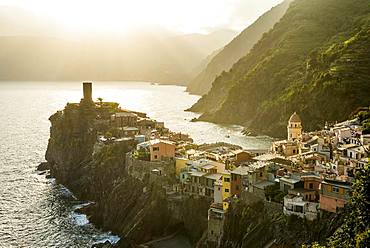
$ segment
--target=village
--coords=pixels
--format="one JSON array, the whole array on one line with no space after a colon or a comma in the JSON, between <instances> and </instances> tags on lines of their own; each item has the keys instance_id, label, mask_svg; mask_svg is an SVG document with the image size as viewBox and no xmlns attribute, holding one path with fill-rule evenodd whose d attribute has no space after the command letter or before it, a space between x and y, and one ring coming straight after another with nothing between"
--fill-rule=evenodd
<instances>
[{"instance_id":1,"label":"village","mask_svg":"<svg viewBox=\"0 0 370 248\"><path fill-rule=\"evenodd\" d=\"M238 201L248 202L258 200L275 203L285 215L293 215L310 220L315 220L324 212L339 213L349 200L351 185L357 170L361 170L368 161L370 142L370 134L362 133L363 129L357 119L325 126L323 130L312 132L304 132L304 124L297 113L293 113L287 122L287 139L272 142L270 149L262 150L248 149L225 143L196 145L187 134L171 132L163 123L149 118L146 114L119 108L119 104L92 100L92 83L83 83L84 97L79 104L93 104L98 112L96 123L98 130L96 149L108 144L131 140L136 143L136 149L126 154L126 166L128 174L142 181L147 180L160 182L169 197L175 198L191 196L204 198L211 203L208 212L208 224L207 241L217 243L222 233L225 214L233 202ZM111 111L113 104L115 111Z\"/></svg>"}]
</instances>

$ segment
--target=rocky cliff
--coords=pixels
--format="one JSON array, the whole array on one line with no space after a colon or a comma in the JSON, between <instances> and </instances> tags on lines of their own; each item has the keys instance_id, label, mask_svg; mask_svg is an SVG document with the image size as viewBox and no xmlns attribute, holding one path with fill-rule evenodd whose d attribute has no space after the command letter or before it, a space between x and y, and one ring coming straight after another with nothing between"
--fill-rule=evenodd
<instances>
[{"instance_id":1,"label":"rocky cliff","mask_svg":"<svg viewBox=\"0 0 370 248\"><path fill-rule=\"evenodd\" d=\"M112 231L121 236L118 247L128 247L139 244L180 231L187 235L191 241L196 242L201 236L207 225L207 212L209 201L202 199L195 199L187 197L169 197L166 193L163 183L149 182L148 178L140 180L128 175L126 168L126 153L130 151L135 147L135 143L130 140L100 144L97 140L97 130L96 125L97 109L93 106L87 106L75 104L68 104L64 110L58 112L50 117L51 124L49 144L46 154L47 166L50 170L50 174L67 187L81 200L91 201L95 203L80 211L87 214L90 220L99 227Z\"/></svg>"},{"instance_id":2,"label":"rocky cliff","mask_svg":"<svg viewBox=\"0 0 370 248\"><path fill-rule=\"evenodd\" d=\"M343 216L329 213L325 213L318 219L314 221L310 221L294 216L285 216L279 208L283 207L279 204L258 202L251 205L240 203L234 205L226 216L226 221L224 227L224 233L222 238L220 247L227 247L231 248L242 247L254 248L263 247L300 247L303 245L314 241L321 242L325 241L340 225L343 221Z\"/></svg>"}]
</instances>

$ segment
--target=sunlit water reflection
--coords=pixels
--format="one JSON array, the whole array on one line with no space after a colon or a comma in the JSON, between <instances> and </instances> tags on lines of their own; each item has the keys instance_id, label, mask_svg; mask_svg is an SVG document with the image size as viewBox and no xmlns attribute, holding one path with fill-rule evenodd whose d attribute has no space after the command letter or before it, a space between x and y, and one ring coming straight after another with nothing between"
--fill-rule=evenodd
<instances>
[{"instance_id":1,"label":"sunlit water reflection","mask_svg":"<svg viewBox=\"0 0 370 248\"><path fill-rule=\"evenodd\" d=\"M117 237L109 235L98 230L87 221L85 215L77 215L74 211L78 202L70 200L71 196L66 195L66 189L36 172L35 169L39 162L43 161L49 135L49 116L64 107L67 102L79 102L82 94L80 82L58 83L37 82L39 83L1 82L0 87L0 235L0 247L88 247L95 242L110 239L117 241ZM145 112L152 118L162 121L172 130L189 134L198 143L223 141L238 144L248 148L266 148L269 144L269 139L247 138L240 133L241 128L237 126L223 126L202 122L190 122L197 114L182 111L197 101L199 97L185 93L183 87L173 86L161 86L144 83L98 82L94 83L93 94L94 98L101 97L106 100L119 102L123 108ZM230 138L225 137L229 134Z\"/></svg>"}]
</instances>

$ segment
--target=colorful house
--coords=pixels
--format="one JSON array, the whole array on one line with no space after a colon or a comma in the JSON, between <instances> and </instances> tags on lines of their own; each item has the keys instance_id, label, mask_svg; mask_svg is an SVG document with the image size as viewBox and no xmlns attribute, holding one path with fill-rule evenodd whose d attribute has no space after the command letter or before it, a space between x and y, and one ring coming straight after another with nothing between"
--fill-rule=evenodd
<instances>
[{"instance_id":1,"label":"colorful house","mask_svg":"<svg viewBox=\"0 0 370 248\"><path fill-rule=\"evenodd\" d=\"M332 212L336 213L339 208L343 208L348 201L349 200L350 184L349 182L345 182L341 181L325 179L321 184L320 199L320 209L324 210L325 211Z\"/></svg>"},{"instance_id":2,"label":"colorful house","mask_svg":"<svg viewBox=\"0 0 370 248\"><path fill-rule=\"evenodd\" d=\"M290 194L289 194L284 197L284 204L283 211L285 215L295 215L301 218L305 218L312 221L313 220L317 219L317 218L319 211L319 205L320 204L306 201L304 201L303 196L298 196Z\"/></svg>"},{"instance_id":3,"label":"colorful house","mask_svg":"<svg viewBox=\"0 0 370 248\"><path fill-rule=\"evenodd\" d=\"M239 196L244 189L248 187L249 183L248 182L248 175L250 170L252 169L247 166L242 165L235 169L236 170L231 171L231 195L234 196L234 195Z\"/></svg>"},{"instance_id":4,"label":"colorful house","mask_svg":"<svg viewBox=\"0 0 370 248\"><path fill-rule=\"evenodd\" d=\"M292 190L298 188L302 188L303 184L300 179L299 177L293 175L291 176L287 175L283 177L282 176L279 180L280 186L280 191L287 193L288 193L289 190Z\"/></svg>"},{"instance_id":5,"label":"colorful house","mask_svg":"<svg viewBox=\"0 0 370 248\"><path fill-rule=\"evenodd\" d=\"M225 171L221 173L222 175L222 192L223 206L223 210L225 210L226 211L228 209L229 205L228 201L225 200L231 197L231 174L229 171Z\"/></svg>"},{"instance_id":6,"label":"colorful house","mask_svg":"<svg viewBox=\"0 0 370 248\"><path fill-rule=\"evenodd\" d=\"M319 176L315 175L303 175L305 176L301 176L301 179L304 183L304 188L306 192L309 192L304 196L304 200L307 201L313 202L317 202L319 201L320 187L322 180L323 179Z\"/></svg>"},{"instance_id":7,"label":"colorful house","mask_svg":"<svg viewBox=\"0 0 370 248\"><path fill-rule=\"evenodd\" d=\"M162 140L159 139L150 141L150 147L149 145L150 153L150 161L159 161L169 159L174 159L176 146L174 143L166 140Z\"/></svg>"},{"instance_id":8,"label":"colorful house","mask_svg":"<svg viewBox=\"0 0 370 248\"><path fill-rule=\"evenodd\" d=\"M176 158L175 167L176 177L180 177L181 172L188 164L189 160L185 158Z\"/></svg>"}]
</instances>

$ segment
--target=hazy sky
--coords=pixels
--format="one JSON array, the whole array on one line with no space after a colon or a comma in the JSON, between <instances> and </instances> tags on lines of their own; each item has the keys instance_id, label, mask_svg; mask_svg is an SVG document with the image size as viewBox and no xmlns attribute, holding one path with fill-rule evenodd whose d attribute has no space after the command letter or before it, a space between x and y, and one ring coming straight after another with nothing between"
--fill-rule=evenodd
<instances>
[{"instance_id":1,"label":"hazy sky","mask_svg":"<svg viewBox=\"0 0 370 248\"><path fill-rule=\"evenodd\" d=\"M106 31L125 32L140 27L159 27L186 33L199 32L205 32L221 28L229 28L240 31L246 27L262 14L283 0L99 0L0 0L0 5L4 5L19 6L42 16L47 16L53 18L58 22L73 32Z\"/></svg>"}]
</instances>

